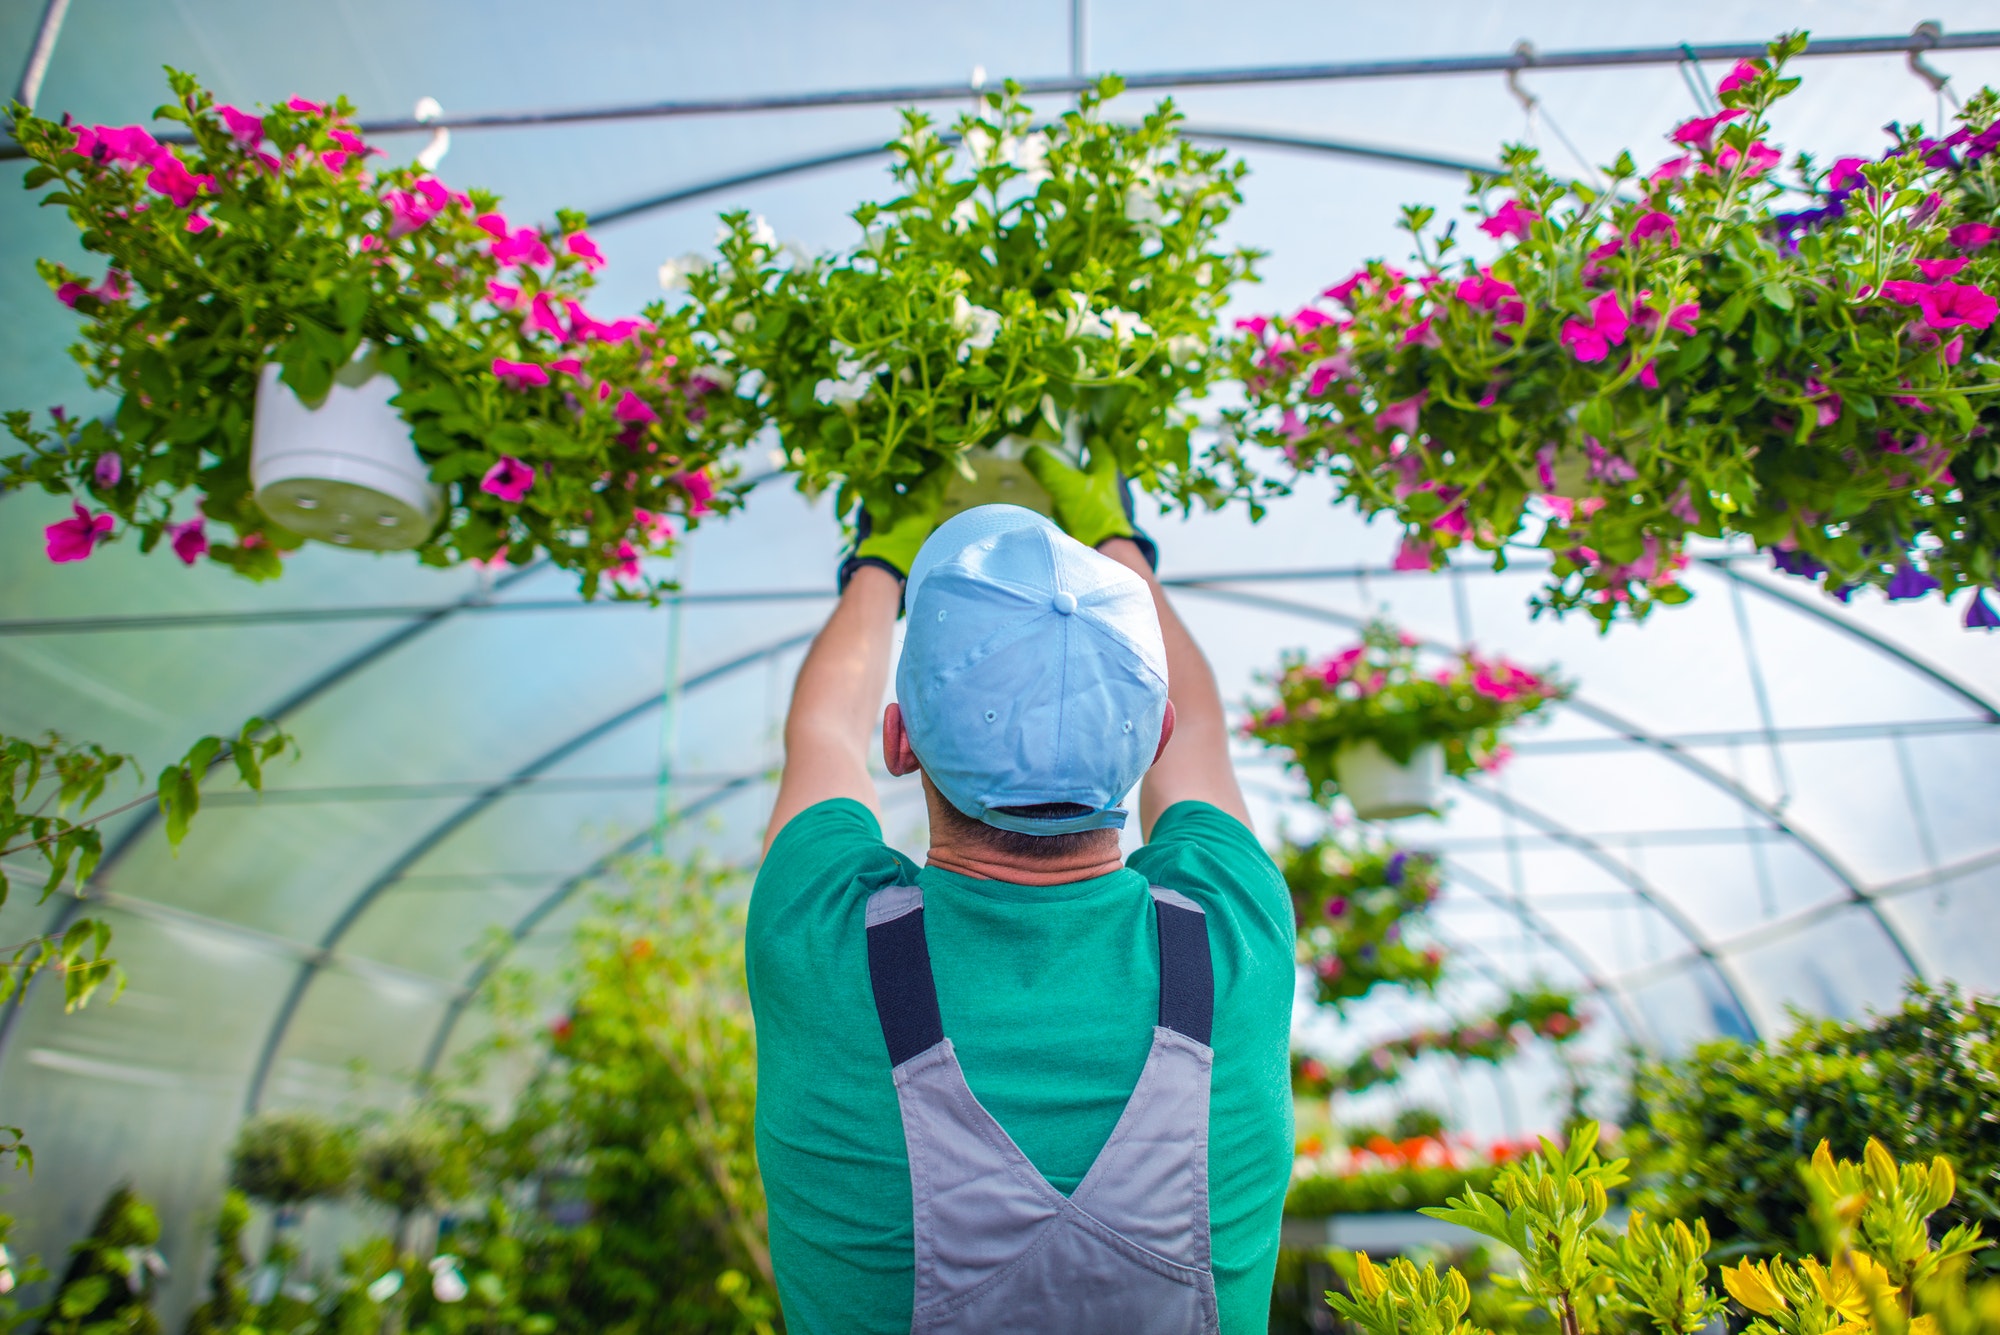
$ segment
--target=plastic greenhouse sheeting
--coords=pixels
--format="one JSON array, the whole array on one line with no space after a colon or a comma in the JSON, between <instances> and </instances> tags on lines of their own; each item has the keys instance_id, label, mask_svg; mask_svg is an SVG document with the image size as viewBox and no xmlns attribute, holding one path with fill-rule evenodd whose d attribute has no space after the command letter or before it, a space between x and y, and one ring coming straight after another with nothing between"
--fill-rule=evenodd
<instances>
[{"instance_id":1,"label":"plastic greenhouse sheeting","mask_svg":"<svg viewBox=\"0 0 2000 1335\"><path fill-rule=\"evenodd\" d=\"M112 820L93 892L132 982L122 999L67 1016L46 987L0 1027L0 1121L26 1127L42 1166L7 1199L24 1249L59 1254L112 1183L129 1176L162 1205L176 1304L194 1291L200 1213L213 1207L228 1141L246 1107L393 1103L483 1031L477 991L498 958L553 962L607 859L649 843L664 805L667 849L749 864L769 805L784 703L806 641L829 607L838 533L830 511L770 479L736 518L703 526L678 559L679 608L579 603L570 578L545 568L497 576L313 548L267 586L116 545L74 566L43 561L40 531L62 508L32 494L0 500L0 732L55 730L158 762L254 713L280 719L301 746L258 800L217 787L176 857L144 808ZM1579 688L1498 776L1455 785L1448 815L1397 832L1444 855L1450 884L1435 919L1459 963L1435 1001L1372 1000L1339 1025L1301 1005L1301 1040L1333 1057L1537 979L1585 992L1595 1019L1586 1050L1679 1050L1708 1036L1781 1030L1789 1007L1842 1016L1888 1001L1911 974L2000 987L2000 642L1960 629L1956 609L1862 599L1842 607L1741 551L1709 551L1689 579L1694 602L1601 637L1588 620L1530 620L1531 570L1392 573L1394 539L1306 488L1253 527L1241 512L1151 521L1183 609L1237 704L1285 650L1331 651L1373 615L1391 616L1438 654L1465 643L1562 668ZM422 95L461 111L944 81L1068 68L1068 6L597 5L554 24L543 6L403 4L131 6L75 0L38 106L112 124L143 118L161 97L160 63L191 69L236 103L345 92L370 116L400 116ZM1127 70L1503 51L1525 34L1544 48L1762 39L1804 23L1822 33L1893 34L1924 18L1981 27L1982 5L1689 3L1675 8L1421 3L1365 12L1305 4L1099 3L1089 6L1088 67ZM1497 76L1191 90L1179 98L1195 123L1343 138L1480 161L1527 133L1571 170L1556 124L1593 160L1650 147L1692 103L1674 68L1528 74L1544 112L1532 125ZM611 207L690 184L888 138L895 113L881 108L457 133L441 175L501 190L515 214ZM1235 239L1272 252L1245 309L1293 305L1370 254L1399 258L1398 203L1457 204L1461 182L1435 171L1278 150L1253 150ZM751 207L809 249L847 238L845 211L884 180L876 161L722 191L602 228L609 308L645 301L660 259L707 245L718 207ZM94 406L62 351L75 322L33 274L32 257L73 250L66 222L18 192L0 198L0 407ZM1872 145L1884 120L1935 119L1933 94L1891 56L1804 62L1807 85L1779 120L1785 141L1824 151ZM1468 1129L1502 1133L1545 1125L1559 1072L1545 1052L1502 1070L1419 1066L1410 1097L1443 1101ZM1238 756L1261 834L1309 836L1325 818L1270 758L1248 747ZM915 782L883 781L888 835L914 853L924 841ZM9 943L51 922L24 875L0 920ZM1936 55L1962 91L2000 78L2000 53ZM0 14L0 54L26 52L38 5Z\"/></svg>"}]
</instances>

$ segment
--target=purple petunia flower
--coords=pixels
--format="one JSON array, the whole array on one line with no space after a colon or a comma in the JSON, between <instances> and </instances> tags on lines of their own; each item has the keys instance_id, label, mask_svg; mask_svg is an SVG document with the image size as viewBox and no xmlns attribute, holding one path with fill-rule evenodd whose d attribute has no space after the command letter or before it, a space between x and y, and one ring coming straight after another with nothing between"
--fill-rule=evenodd
<instances>
[{"instance_id":1,"label":"purple petunia flower","mask_svg":"<svg viewBox=\"0 0 2000 1335\"><path fill-rule=\"evenodd\" d=\"M1940 587L1940 582L1935 578L1906 563L1900 564L1885 589L1888 599L1894 601L1918 598Z\"/></svg>"},{"instance_id":2,"label":"purple petunia flower","mask_svg":"<svg viewBox=\"0 0 2000 1335\"><path fill-rule=\"evenodd\" d=\"M1385 871L1385 881L1392 886L1399 886L1403 884L1406 863L1408 856L1404 851L1397 851L1388 861Z\"/></svg>"},{"instance_id":3,"label":"purple petunia flower","mask_svg":"<svg viewBox=\"0 0 2000 1335\"><path fill-rule=\"evenodd\" d=\"M1825 567L1800 550L1775 547L1770 549L1774 567L1783 573L1806 578L1815 578L1825 572Z\"/></svg>"},{"instance_id":4,"label":"purple petunia flower","mask_svg":"<svg viewBox=\"0 0 2000 1335\"><path fill-rule=\"evenodd\" d=\"M1986 601L1985 590L1976 590L1964 618L1964 626L1968 629L1992 630L2000 627L2000 614Z\"/></svg>"}]
</instances>

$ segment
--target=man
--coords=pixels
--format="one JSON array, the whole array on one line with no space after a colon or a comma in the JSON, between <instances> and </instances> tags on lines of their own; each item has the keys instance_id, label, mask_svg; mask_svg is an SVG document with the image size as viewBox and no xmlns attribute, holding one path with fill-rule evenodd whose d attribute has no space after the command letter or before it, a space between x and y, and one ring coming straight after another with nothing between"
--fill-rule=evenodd
<instances>
[{"instance_id":1,"label":"man","mask_svg":"<svg viewBox=\"0 0 2000 1335\"><path fill-rule=\"evenodd\" d=\"M1227 729L1214 674L1166 598L1109 463L1082 472L1041 451L1029 462L1055 502L1057 524L1015 506L981 506L935 528L935 493L888 531L866 536L845 566L842 598L801 667L785 729L786 762L749 913L747 967L758 1032L757 1148L768 1200L772 1256L788 1329L797 1332L1263 1332L1293 1147L1287 1035L1294 984L1294 917L1282 879L1254 836L1227 754ZM868 758L900 604L909 614L894 702L882 717L882 756L891 774L921 773L931 826L923 869L883 843ZM1121 863L1118 803L1143 773L1139 807L1147 844Z\"/></svg>"}]
</instances>

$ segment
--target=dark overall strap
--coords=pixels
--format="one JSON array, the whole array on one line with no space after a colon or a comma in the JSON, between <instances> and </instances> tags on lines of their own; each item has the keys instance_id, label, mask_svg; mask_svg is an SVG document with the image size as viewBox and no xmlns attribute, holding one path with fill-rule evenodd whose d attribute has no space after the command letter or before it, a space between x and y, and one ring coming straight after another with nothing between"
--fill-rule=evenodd
<instances>
[{"instance_id":1,"label":"dark overall strap","mask_svg":"<svg viewBox=\"0 0 2000 1335\"><path fill-rule=\"evenodd\" d=\"M895 887L870 897L866 930L870 981L892 1067L933 1048L944 1036L923 922L922 892L914 887ZM1207 1046L1212 1040L1214 984L1205 912L1192 901L1174 891L1152 887L1160 954L1159 1024Z\"/></svg>"},{"instance_id":2,"label":"dark overall strap","mask_svg":"<svg viewBox=\"0 0 2000 1335\"><path fill-rule=\"evenodd\" d=\"M1189 898L1161 887L1152 887L1158 932L1161 975L1158 1023L1204 1045L1211 1045L1214 999L1214 982L1205 912Z\"/></svg>"},{"instance_id":3,"label":"dark overall strap","mask_svg":"<svg viewBox=\"0 0 2000 1335\"><path fill-rule=\"evenodd\" d=\"M921 891L913 887L895 887L870 897L866 931L870 977L880 1022L893 1067L937 1045L944 1037L924 928Z\"/></svg>"}]
</instances>

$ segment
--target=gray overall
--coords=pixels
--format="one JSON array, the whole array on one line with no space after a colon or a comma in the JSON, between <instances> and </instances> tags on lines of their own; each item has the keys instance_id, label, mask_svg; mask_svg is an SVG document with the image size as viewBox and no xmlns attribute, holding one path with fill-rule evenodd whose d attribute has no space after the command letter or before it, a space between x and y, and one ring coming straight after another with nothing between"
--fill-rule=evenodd
<instances>
[{"instance_id":1,"label":"gray overall","mask_svg":"<svg viewBox=\"0 0 2000 1335\"><path fill-rule=\"evenodd\" d=\"M1161 972L1159 1018L1148 1059L1113 1134L1071 1197L1054 1189L973 1096L943 1030L923 926L923 893L916 887L892 887L871 895L866 915L870 981L891 1059L910 1163L915 1237L914 1335L985 1332L1060 1332L1071 1335L1214 1333L1219 1329L1210 1247L1207 1169L1213 982L1205 914L1193 901L1171 890L1153 887Z\"/></svg>"}]
</instances>

